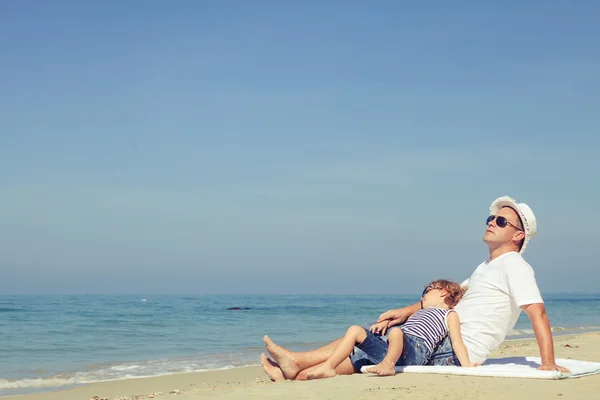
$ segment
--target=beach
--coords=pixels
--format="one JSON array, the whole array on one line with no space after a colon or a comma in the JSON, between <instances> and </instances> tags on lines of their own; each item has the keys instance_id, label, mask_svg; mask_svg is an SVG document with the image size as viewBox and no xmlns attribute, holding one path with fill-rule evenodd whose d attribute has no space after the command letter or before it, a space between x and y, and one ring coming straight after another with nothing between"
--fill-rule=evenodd
<instances>
[{"instance_id":1,"label":"beach","mask_svg":"<svg viewBox=\"0 0 600 400\"><path fill-rule=\"evenodd\" d=\"M313 381L299 381L271 382L258 365L219 371L212 371L96 383L60 391L7 397L12 400L87 400L92 398L115 400L155 398L159 400L226 399L377 399L387 400L404 398L419 399L447 399L464 398L507 399L544 398L589 399L596 398L600 389L600 374L573 379L555 380L544 380L463 376L452 376L437 374L420 374L402 373L392 377L381 377L365 374L357 374ZM555 336L555 350L557 358L573 359L600 362L600 333L594 332L577 335ZM529 356L540 356L536 341L529 339L505 341L490 357Z\"/></svg>"}]
</instances>

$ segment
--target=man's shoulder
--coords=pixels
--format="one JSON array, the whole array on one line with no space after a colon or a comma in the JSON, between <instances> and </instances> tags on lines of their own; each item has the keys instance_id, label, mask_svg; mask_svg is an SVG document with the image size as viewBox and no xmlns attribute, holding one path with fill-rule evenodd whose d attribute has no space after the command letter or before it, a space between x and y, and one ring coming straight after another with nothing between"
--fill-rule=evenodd
<instances>
[{"instance_id":1,"label":"man's shoulder","mask_svg":"<svg viewBox=\"0 0 600 400\"><path fill-rule=\"evenodd\" d=\"M510 252L505 255L501 260L502 265L508 268L524 268L534 270L531 266L523 257L520 253L516 252Z\"/></svg>"},{"instance_id":2,"label":"man's shoulder","mask_svg":"<svg viewBox=\"0 0 600 400\"><path fill-rule=\"evenodd\" d=\"M516 252L517 251L511 251L510 253L506 253L506 255L501 259L502 264L507 265L522 265L527 266L531 268L531 265L525 260L521 254Z\"/></svg>"}]
</instances>

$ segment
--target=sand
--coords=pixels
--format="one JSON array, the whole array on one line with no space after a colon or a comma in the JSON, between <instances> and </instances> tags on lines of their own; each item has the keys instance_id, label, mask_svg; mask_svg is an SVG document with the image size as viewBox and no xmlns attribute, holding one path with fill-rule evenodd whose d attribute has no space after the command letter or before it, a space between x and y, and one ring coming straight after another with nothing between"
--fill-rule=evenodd
<instances>
[{"instance_id":1,"label":"sand","mask_svg":"<svg viewBox=\"0 0 600 400\"><path fill-rule=\"evenodd\" d=\"M123 399L189 400L204 399L370 399L386 400L408 398L413 399L518 399L539 398L586 399L600 398L600 374L581 378L551 381L526 379L453 376L430 374L398 374L392 377L381 377L359 374L312 381L299 381L271 382L260 367L247 367L221 371L201 372L140 379L124 380L91 384L58 392L11 396L9 400L87 400L96 396L110 400ZM600 362L600 333L585 333L577 335L555 337L555 350L557 358L569 358ZM533 340L507 341L493 353L491 357L526 356L539 356L537 345Z\"/></svg>"}]
</instances>

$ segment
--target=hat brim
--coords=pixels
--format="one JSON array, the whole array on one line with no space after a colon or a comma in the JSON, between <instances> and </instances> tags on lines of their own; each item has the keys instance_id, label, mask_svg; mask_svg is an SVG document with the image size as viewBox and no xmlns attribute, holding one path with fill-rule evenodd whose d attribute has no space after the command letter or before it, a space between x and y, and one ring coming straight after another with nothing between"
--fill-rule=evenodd
<instances>
[{"instance_id":1,"label":"hat brim","mask_svg":"<svg viewBox=\"0 0 600 400\"><path fill-rule=\"evenodd\" d=\"M523 228L525 235L524 241L519 253L523 254L531 237L530 233L530 229L528 224L527 219L521 210L517 202L512 198L508 196L504 196L499 198L494 201L490 207L490 215L496 215L499 210L504 207L510 207L516 211L520 219L521 225Z\"/></svg>"}]
</instances>

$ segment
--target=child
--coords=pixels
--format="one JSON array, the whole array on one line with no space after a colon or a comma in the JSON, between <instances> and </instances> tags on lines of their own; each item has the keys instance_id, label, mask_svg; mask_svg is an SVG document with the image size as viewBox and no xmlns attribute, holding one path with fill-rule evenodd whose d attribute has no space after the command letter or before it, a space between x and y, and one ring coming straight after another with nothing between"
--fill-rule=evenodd
<instances>
[{"instance_id":1,"label":"child","mask_svg":"<svg viewBox=\"0 0 600 400\"><path fill-rule=\"evenodd\" d=\"M395 375L395 366L418 365L425 365L438 345L449 333L453 349L459 359L461 366L472 367L477 365L471 363L465 346L460 334L460 323L457 313L452 310L465 293L459 284L445 280L438 280L430 283L423 292L421 300L422 309L416 312L402 325L392 327L388 332L388 346L386 355L380 363L366 370L382 376ZM370 332L359 326L352 326L327 360L308 375L308 379L328 378L336 375L335 368L352 353L355 345L361 345L369 335L385 330L389 321L383 321L370 327Z\"/></svg>"}]
</instances>

